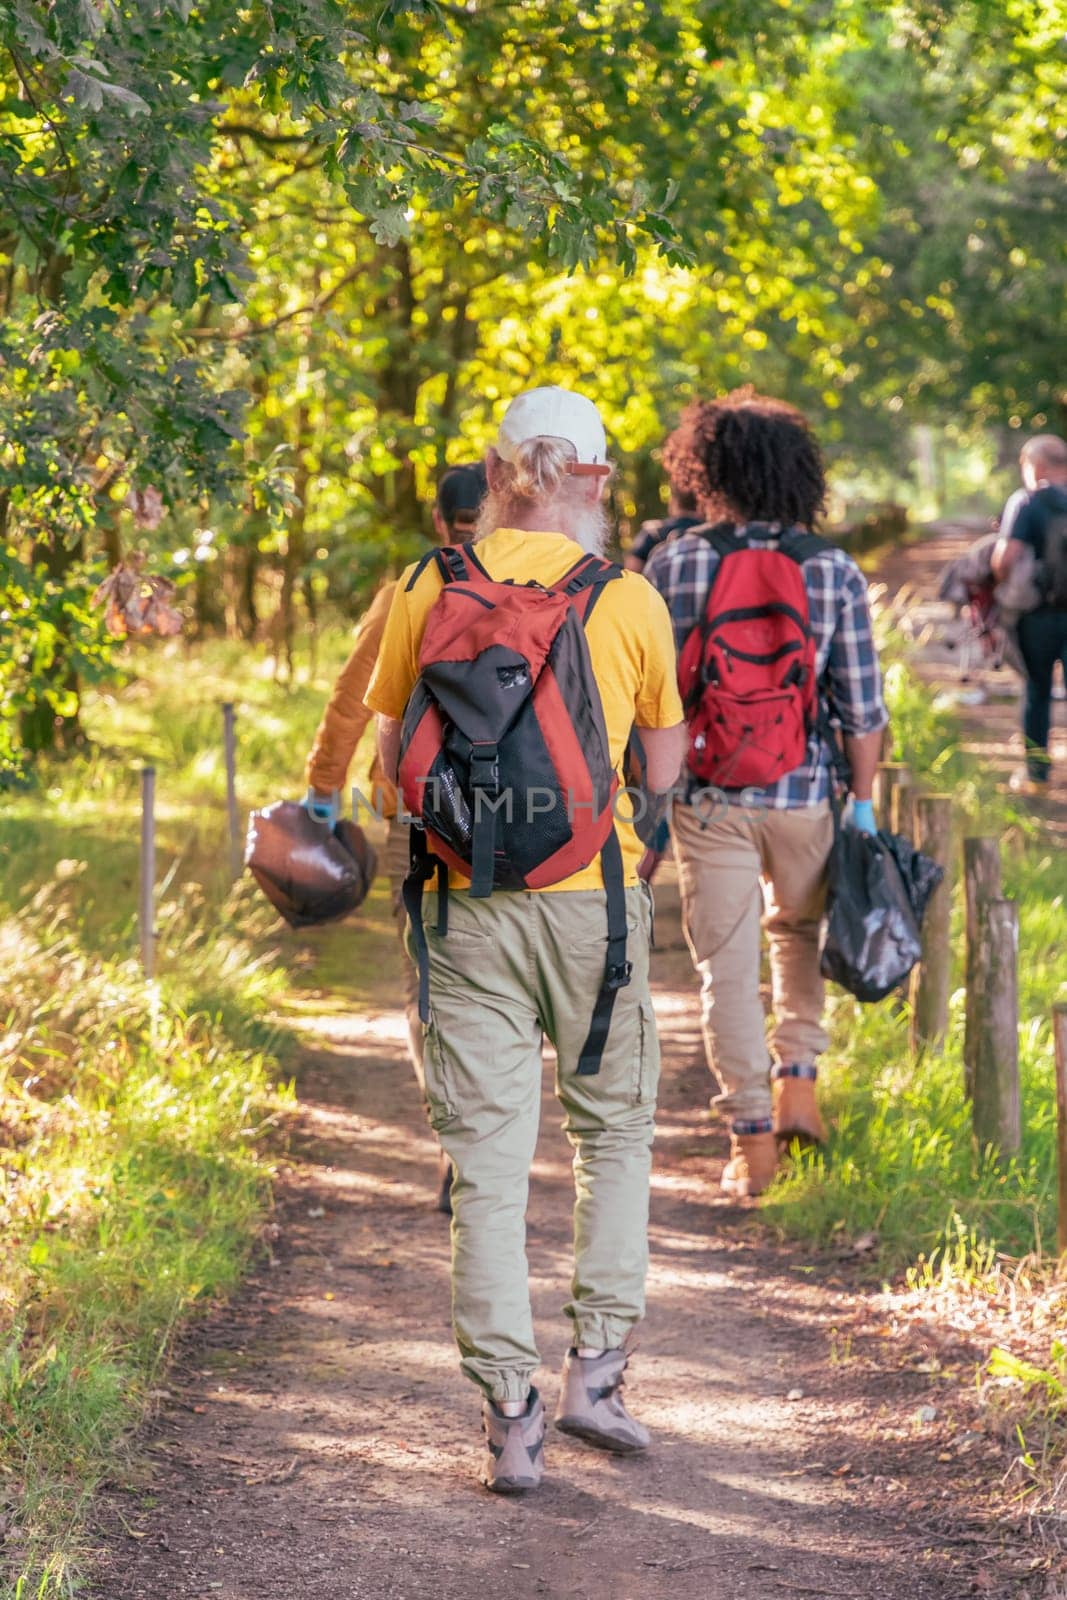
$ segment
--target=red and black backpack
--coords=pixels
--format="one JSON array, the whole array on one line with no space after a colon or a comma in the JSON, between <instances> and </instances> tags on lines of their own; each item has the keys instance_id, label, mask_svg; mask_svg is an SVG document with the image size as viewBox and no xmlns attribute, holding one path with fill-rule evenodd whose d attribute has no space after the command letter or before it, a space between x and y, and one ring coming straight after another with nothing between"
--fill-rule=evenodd
<instances>
[{"instance_id":1,"label":"red and black backpack","mask_svg":"<svg viewBox=\"0 0 1067 1600\"><path fill-rule=\"evenodd\" d=\"M554 585L494 581L471 545L435 550L417 567L407 586L410 591L430 559L437 564L444 585L427 618L419 655L419 676L402 721L398 782L406 810L412 816L412 869L403 889L420 968L420 1014L428 1021L428 956L421 914L422 887L437 871L439 933L446 933L448 869L471 878L470 897L487 898L495 888L540 889L561 881L601 857L607 901L608 943L605 978L577 1071L597 1072L617 989L629 982L622 858L612 809L619 782L611 761L603 711L584 628L606 584L622 576L619 567L592 555L585 556Z\"/></svg>"},{"instance_id":2,"label":"red and black backpack","mask_svg":"<svg viewBox=\"0 0 1067 1600\"><path fill-rule=\"evenodd\" d=\"M728 523L699 531L720 557L706 600L703 616L686 639L679 656L679 684L690 734L689 768L700 781L726 789L767 787L804 762L809 737L820 721L815 638L811 626L803 562L830 547L815 534L791 530L771 544L751 544Z\"/></svg>"}]
</instances>

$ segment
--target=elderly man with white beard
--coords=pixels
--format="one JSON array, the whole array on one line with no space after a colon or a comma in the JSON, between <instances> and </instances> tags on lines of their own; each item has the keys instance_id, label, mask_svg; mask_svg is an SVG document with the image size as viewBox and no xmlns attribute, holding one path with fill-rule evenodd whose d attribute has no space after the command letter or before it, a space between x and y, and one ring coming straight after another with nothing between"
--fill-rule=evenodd
<instances>
[{"instance_id":1,"label":"elderly man with white beard","mask_svg":"<svg viewBox=\"0 0 1067 1600\"><path fill-rule=\"evenodd\" d=\"M487 1449L481 1479L495 1493L536 1488L543 1474L544 1407L533 1380L539 1361L532 1325L524 1239L528 1181L538 1130L543 1035L557 1048L557 1089L574 1155L576 1198L570 1341L556 1414L556 1426L603 1449L641 1452L650 1439L620 1398L629 1334L644 1312L649 1176L659 1059L649 988L650 894L636 874L642 852L627 795L617 793L627 745L636 726L644 748L647 788L666 793L679 773L685 742L669 616L662 600L642 578L601 559L607 532L602 493L610 475L604 427L592 401L560 388L522 393L508 408L486 462L489 490L478 519L476 543L409 569L398 585L366 703L378 712L382 762L422 821L442 888L413 911L413 945L423 958L426 1092L432 1123L453 1165L453 1316L463 1372L481 1388ZM588 816L522 812L547 770L559 796L587 795ZM515 804L479 835L478 800L491 787L496 808L505 785ZM424 796L430 772L459 803L444 821Z\"/></svg>"}]
</instances>

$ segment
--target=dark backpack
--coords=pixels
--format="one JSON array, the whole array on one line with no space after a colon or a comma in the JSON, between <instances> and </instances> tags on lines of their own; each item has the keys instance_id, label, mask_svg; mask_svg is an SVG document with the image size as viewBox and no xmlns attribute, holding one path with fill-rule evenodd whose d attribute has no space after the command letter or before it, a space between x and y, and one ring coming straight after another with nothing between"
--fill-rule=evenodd
<instances>
[{"instance_id":1,"label":"dark backpack","mask_svg":"<svg viewBox=\"0 0 1067 1600\"><path fill-rule=\"evenodd\" d=\"M679 684L690 734L689 768L700 781L723 788L767 787L798 767L805 759L808 740L819 719L816 646L810 623L808 597L802 563L828 546L814 534L791 532L767 546L750 545L727 524L700 531L721 557L705 603L704 615L687 637L679 656Z\"/></svg>"},{"instance_id":2,"label":"dark backpack","mask_svg":"<svg viewBox=\"0 0 1067 1600\"><path fill-rule=\"evenodd\" d=\"M583 628L607 583L622 576L619 568L593 555L584 556L556 585L492 580L470 545L444 547L425 559L437 562L444 585L427 618L419 656L420 674L402 722L398 779L404 803L412 818L412 868L404 893L420 965L420 1012L428 1021L428 961L421 914L422 886L437 871L439 892L438 932L446 933L448 868L471 878L470 897L488 897L494 888L539 889L560 882L601 856L607 900L608 944L605 980L577 1071L597 1072L616 991L629 981L622 857L612 808L619 781L612 766L600 697ZM420 575L426 560L412 574L409 590Z\"/></svg>"},{"instance_id":3,"label":"dark backpack","mask_svg":"<svg viewBox=\"0 0 1067 1600\"><path fill-rule=\"evenodd\" d=\"M1042 559L1042 590L1046 604L1056 609L1067 610L1067 509L1055 508L1050 513L1044 529L1044 545Z\"/></svg>"}]
</instances>

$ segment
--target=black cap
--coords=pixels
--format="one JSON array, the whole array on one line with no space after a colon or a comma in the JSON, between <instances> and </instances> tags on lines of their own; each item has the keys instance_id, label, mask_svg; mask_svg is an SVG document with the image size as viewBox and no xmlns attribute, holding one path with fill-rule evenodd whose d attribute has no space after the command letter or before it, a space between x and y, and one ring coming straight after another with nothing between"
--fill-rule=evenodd
<instances>
[{"instance_id":1,"label":"black cap","mask_svg":"<svg viewBox=\"0 0 1067 1600\"><path fill-rule=\"evenodd\" d=\"M475 517L487 492L487 477L484 462L457 465L446 469L438 483L436 504L447 524L451 527L459 526L469 528L473 527Z\"/></svg>"}]
</instances>

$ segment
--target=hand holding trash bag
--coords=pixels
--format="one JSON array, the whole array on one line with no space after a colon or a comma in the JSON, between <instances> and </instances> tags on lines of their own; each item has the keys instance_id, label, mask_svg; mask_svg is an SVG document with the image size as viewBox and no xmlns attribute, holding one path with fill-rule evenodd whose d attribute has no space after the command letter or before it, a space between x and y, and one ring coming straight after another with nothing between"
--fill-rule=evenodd
<instances>
[{"instance_id":1,"label":"hand holding trash bag","mask_svg":"<svg viewBox=\"0 0 1067 1600\"><path fill-rule=\"evenodd\" d=\"M853 827L859 832L871 835L877 834L877 825L872 801L853 799L845 816L845 824Z\"/></svg>"},{"instance_id":2,"label":"hand holding trash bag","mask_svg":"<svg viewBox=\"0 0 1067 1600\"><path fill-rule=\"evenodd\" d=\"M325 795L309 787L306 792L303 804L311 817L316 821L332 829L340 819L340 799L338 790L334 789Z\"/></svg>"},{"instance_id":3,"label":"hand holding trash bag","mask_svg":"<svg viewBox=\"0 0 1067 1600\"><path fill-rule=\"evenodd\" d=\"M942 868L900 835L864 831L858 826L843 826L834 801L835 838L830 858L826 933L821 960L821 971L862 1001L873 1002L884 998L903 982L921 956L921 924L929 899L944 875Z\"/></svg>"},{"instance_id":4,"label":"hand holding trash bag","mask_svg":"<svg viewBox=\"0 0 1067 1600\"><path fill-rule=\"evenodd\" d=\"M331 826L311 816L304 802L282 801L250 814L244 861L258 884L288 923L295 928L320 924L343 917L363 903L376 872L376 854L360 827L344 819Z\"/></svg>"}]
</instances>

